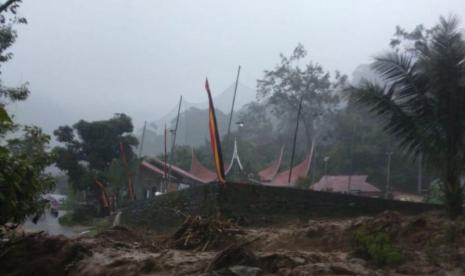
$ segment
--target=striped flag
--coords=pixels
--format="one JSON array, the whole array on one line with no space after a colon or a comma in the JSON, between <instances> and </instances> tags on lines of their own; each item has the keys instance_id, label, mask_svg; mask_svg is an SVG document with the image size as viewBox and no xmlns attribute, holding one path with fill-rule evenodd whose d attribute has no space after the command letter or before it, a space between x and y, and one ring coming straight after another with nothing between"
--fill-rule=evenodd
<instances>
[{"instance_id":1,"label":"striped flag","mask_svg":"<svg viewBox=\"0 0 465 276\"><path fill-rule=\"evenodd\" d=\"M209 86L208 79L206 79L205 84L205 88L207 92L209 101L209 123L210 139L215 165L215 169L219 182L223 187L225 183L225 176L223 162L221 146L220 141L214 107Z\"/></svg>"}]
</instances>

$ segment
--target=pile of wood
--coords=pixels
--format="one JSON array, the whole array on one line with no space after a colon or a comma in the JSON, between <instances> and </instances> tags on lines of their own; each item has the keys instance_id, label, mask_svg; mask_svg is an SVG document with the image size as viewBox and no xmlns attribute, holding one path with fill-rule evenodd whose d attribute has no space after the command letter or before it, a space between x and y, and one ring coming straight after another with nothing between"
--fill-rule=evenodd
<instances>
[{"instance_id":1,"label":"pile of wood","mask_svg":"<svg viewBox=\"0 0 465 276\"><path fill-rule=\"evenodd\" d=\"M182 225L174 234L171 239L172 246L179 249L188 249L198 251L203 251L225 245L234 242L236 235L245 233L236 226L231 220L226 220L219 217L220 216L206 218L199 216L188 216Z\"/></svg>"}]
</instances>

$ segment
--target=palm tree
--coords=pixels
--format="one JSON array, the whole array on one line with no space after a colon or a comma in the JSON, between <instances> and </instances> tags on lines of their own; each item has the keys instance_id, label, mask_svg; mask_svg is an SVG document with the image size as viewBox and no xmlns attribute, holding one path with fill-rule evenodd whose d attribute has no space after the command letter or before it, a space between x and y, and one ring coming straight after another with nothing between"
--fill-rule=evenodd
<instances>
[{"instance_id":1,"label":"palm tree","mask_svg":"<svg viewBox=\"0 0 465 276\"><path fill-rule=\"evenodd\" d=\"M356 103L369 107L369 110L381 118L386 132L395 137L406 154L415 157L422 153L424 163L437 173L441 180L446 200L446 208L451 219L463 214L463 203L461 178L464 174L465 162L465 41L463 35L458 29L458 20L452 17L447 19L441 17L440 22L423 41L417 40L414 49L391 52L375 58L372 68L384 82L384 86L374 83L366 82L358 88L354 89L352 95Z\"/></svg>"}]
</instances>

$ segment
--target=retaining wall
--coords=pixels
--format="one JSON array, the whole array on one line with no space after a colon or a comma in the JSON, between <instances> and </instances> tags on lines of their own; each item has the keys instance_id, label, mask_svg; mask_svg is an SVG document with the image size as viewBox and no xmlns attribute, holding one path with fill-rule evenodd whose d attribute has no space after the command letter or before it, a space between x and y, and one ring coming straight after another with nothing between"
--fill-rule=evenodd
<instances>
[{"instance_id":1,"label":"retaining wall","mask_svg":"<svg viewBox=\"0 0 465 276\"><path fill-rule=\"evenodd\" d=\"M163 229L176 227L182 223L186 215L200 215L207 216L219 214L234 219L243 225L260 225L284 223L294 220L303 220L323 218L344 218L365 215L374 215L387 210L395 210L405 214L414 214L439 209L441 206L435 205L364 197L334 193L303 190L299 189L275 187L237 183L228 183L224 189L220 188L216 185L203 185L159 196L155 199L135 202L122 212L122 224L145 226L156 229Z\"/></svg>"}]
</instances>

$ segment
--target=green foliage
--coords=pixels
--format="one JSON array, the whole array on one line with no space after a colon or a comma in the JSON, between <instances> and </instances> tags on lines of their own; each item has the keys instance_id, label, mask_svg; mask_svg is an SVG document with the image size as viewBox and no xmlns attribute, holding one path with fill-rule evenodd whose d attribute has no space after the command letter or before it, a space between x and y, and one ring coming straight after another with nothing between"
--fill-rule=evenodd
<instances>
[{"instance_id":1,"label":"green foliage","mask_svg":"<svg viewBox=\"0 0 465 276\"><path fill-rule=\"evenodd\" d=\"M112 222L107 218L97 218L93 220L89 235L92 236L93 236L107 230L111 228L112 224Z\"/></svg>"},{"instance_id":2,"label":"green foliage","mask_svg":"<svg viewBox=\"0 0 465 276\"><path fill-rule=\"evenodd\" d=\"M401 149L394 143L392 143L390 137L385 134L378 118L374 118L363 108L358 108L349 102L346 108L337 111L329 117L325 119L325 124L333 126L321 138L312 163L311 172L311 178L317 181L324 175L324 157L330 157L327 166L327 174L332 175L369 175L368 181L381 189L385 187L387 172L386 168L387 160L386 152L393 152L391 166L391 189L398 190L412 193L417 191L418 162L410 158L406 158ZM429 170L423 170L423 177L424 183L427 183L433 179L433 173Z\"/></svg>"},{"instance_id":3,"label":"green foliage","mask_svg":"<svg viewBox=\"0 0 465 276\"><path fill-rule=\"evenodd\" d=\"M25 127L23 137L8 140L6 146L0 146L0 200L2 203L0 207L0 224L8 222L21 222L28 216L41 211L45 205L45 203L40 196L43 192L50 191L54 185L54 180L50 175L44 174L44 169L53 162L53 156L49 153L46 150L50 137L42 133L40 129L35 127Z\"/></svg>"},{"instance_id":4,"label":"green foliage","mask_svg":"<svg viewBox=\"0 0 465 276\"><path fill-rule=\"evenodd\" d=\"M84 191L90 194L95 193L95 178L109 176L115 188L122 187L124 170L120 163L120 143L124 144L124 148L128 162L131 166L135 164L136 157L133 151L133 147L137 145L138 141L134 136L130 134L133 130L131 118L124 114L117 114L108 120L89 122L82 120L72 126L61 126L53 132L58 141L65 145L53 148L57 157L56 166L66 172L69 178L72 188L78 191ZM124 177L127 184L127 176Z\"/></svg>"},{"instance_id":5,"label":"green foliage","mask_svg":"<svg viewBox=\"0 0 465 276\"><path fill-rule=\"evenodd\" d=\"M67 211L71 211L78 207L78 203L79 205L78 197L76 191L72 190L69 190L67 194L67 196L63 203L60 206L60 208Z\"/></svg>"},{"instance_id":6,"label":"green foliage","mask_svg":"<svg viewBox=\"0 0 465 276\"><path fill-rule=\"evenodd\" d=\"M445 200L444 193L441 188L442 187L442 183L440 183L440 180L436 179L430 185L428 193L426 196L425 201L426 203L437 204L444 204Z\"/></svg>"},{"instance_id":7,"label":"green foliage","mask_svg":"<svg viewBox=\"0 0 465 276\"><path fill-rule=\"evenodd\" d=\"M128 178L125 172L125 168L121 160L122 159L113 159L110 165L105 170L103 174L104 179L107 181L107 191L110 195L114 193L117 197L117 202L122 203L127 199L127 192ZM134 158L134 159L128 161L128 167L131 175L135 175L140 162L138 159Z\"/></svg>"},{"instance_id":8,"label":"green foliage","mask_svg":"<svg viewBox=\"0 0 465 276\"><path fill-rule=\"evenodd\" d=\"M310 148L311 140L316 134L315 124L321 116L328 114L335 108L339 100L338 96L332 92L339 87L344 86L346 77L336 73L336 81L332 82L329 73L325 71L321 65L311 62L307 63L303 68L298 65L306 57L307 53L303 46L300 43L294 50L290 58L280 54L281 62L271 71L266 70L263 79L257 80L257 88L259 97L265 100L270 105L275 116L280 118L280 122L279 129L284 132L293 133L293 128L295 127L296 115L300 100L303 96L301 120L306 139L306 145Z\"/></svg>"},{"instance_id":9,"label":"green foliage","mask_svg":"<svg viewBox=\"0 0 465 276\"><path fill-rule=\"evenodd\" d=\"M385 233L377 232L379 233L368 233L359 230L354 233L352 238L352 242L354 249L354 253L358 256L366 259L370 261L379 266L393 266L398 265L402 262L404 258L399 250L392 245L388 237Z\"/></svg>"},{"instance_id":10,"label":"green foliage","mask_svg":"<svg viewBox=\"0 0 465 276\"><path fill-rule=\"evenodd\" d=\"M66 214L59 218L59 223L63 225L71 226L78 225L88 225L92 224L93 219L97 216L98 212L97 208L95 206L88 204L79 204L72 207L74 208L66 213Z\"/></svg>"},{"instance_id":11,"label":"green foliage","mask_svg":"<svg viewBox=\"0 0 465 276\"><path fill-rule=\"evenodd\" d=\"M382 120L385 131L394 137L403 151L412 156L417 156L421 153L426 164L437 173L444 185L446 204L450 217L455 218L463 213L463 190L460 177L464 174L465 160L465 111L465 98L463 81L465 77L465 70L462 64L465 57L465 40L458 26L458 21L454 18L445 19L441 17L439 24L427 32L429 35L421 35L422 29L415 30L418 34L408 35L400 31L398 35L403 41L414 42L414 47L403 49L397 46L402 43L393 43L397 50L378 57L372 65L373 70L383 79L384 85L366 82L363 86L354 91L353 96L357 103L369 107L371 112L376 115Z\"/></svg>"},{"instance_id":12,"label":"green foliage","mask_svg":"<svg viewBox=\"0 0 465 276\"><path fill-rule=\"evenodd\" d=\"M0 82L0 203L0 225L9 222L20 223L28 216L41 213L45 205L45 201L41 199L41 194L52 189L54 184L53 178L43 172L53 161L53 155L46 151L51 137L42 132L40 128L32 126L20 126L13 121L6 109L7 102L24 101L30 93L26 84L16 87L6 87ZM17 16L17 9L21 1L10 0L0 5L0 64L12 59L12 54L7 52L10 46L15 42L17 35L13 28L15 24L27 23L25 19ZM11 140L5 137L18 137ZM22 133L13 133L20 129Z\"/></svg>"}]
</instances>

